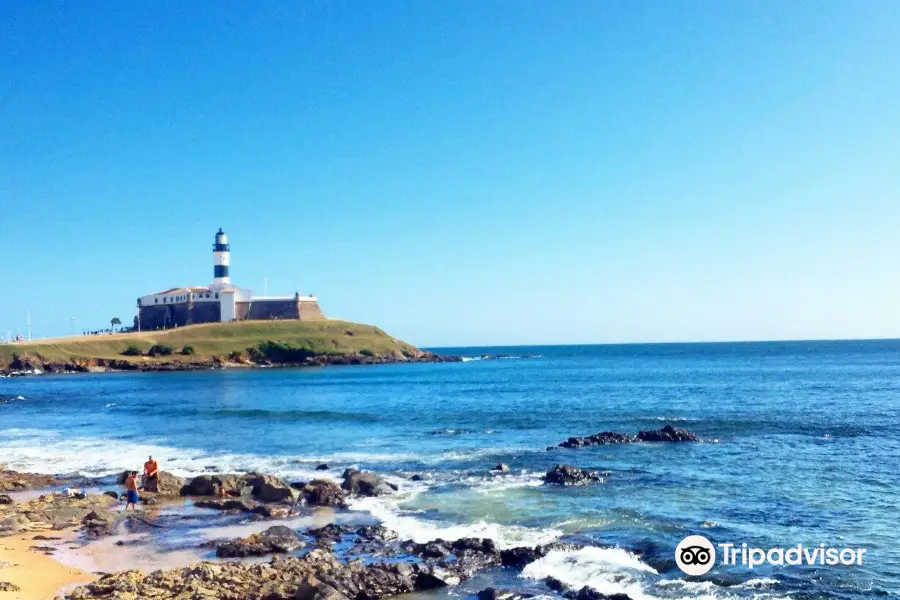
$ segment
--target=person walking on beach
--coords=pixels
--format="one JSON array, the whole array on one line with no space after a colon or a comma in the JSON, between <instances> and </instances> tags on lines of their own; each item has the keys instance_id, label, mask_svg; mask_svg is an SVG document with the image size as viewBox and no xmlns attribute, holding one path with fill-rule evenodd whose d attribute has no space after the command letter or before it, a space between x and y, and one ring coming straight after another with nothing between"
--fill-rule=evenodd
<instances>
[{"instance_id":1,"label":"person walking on beach","mask_svg":"<svg viewBox=\"0 0 900 600\"><path fill-rule=\"evenodd\" d=\"M132 506L132 510L136 510L136 505L139 500L139 496L137 490L137 471L131 471L128 475L125 481L125 485L127 498L125 509L127 512L129 505Z\"/></svg>"},{"instance_id":2,"label":"person walking on beach","mask_svg":"<svg viewBox=\"0 0 900 600\"><path fill-rule=\"evenodd\" d=\"M144 465L144 470L142 478L142 485L143 489L149 492L158 492L158 465L152 456L148 456L148 460Z\"/></svg>"}]
</instances>

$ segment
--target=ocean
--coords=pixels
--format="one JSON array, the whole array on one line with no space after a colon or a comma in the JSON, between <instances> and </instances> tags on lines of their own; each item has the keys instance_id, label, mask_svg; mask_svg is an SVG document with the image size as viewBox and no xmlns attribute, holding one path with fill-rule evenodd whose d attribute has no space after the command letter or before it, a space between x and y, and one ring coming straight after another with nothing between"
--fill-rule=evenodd
<instances>
[{"instance_id":1,"label":"ocean","mask_svg":"<svg viewBox=\"0 0 900 600\"><path fill-rule=\"evenodd\" d=\"M321 476L315 465L327 463L334 478L350 465L377 471L401 487L394 496L355 500L350 508L374 517L406 538L425 541L436 538L490 537L504 548L566 539L589 545L581 550L555 551L520 572L497 571L451 593L463 595L487 584L550 595L542 580L551 575L572 586L589 585L606 594L625 593L632 598L868 598L900 594L900 493L900 341L813 342L558 346L434 349L468 357L460 363L154 373L85 374L0 379L0 462L18 470L103 477L128 468L139 469L150 453L159 459L162 469L187 477L217 466L222 472L262 471L294 481ZM692 533L705 536L714 542L765 548L825 545L868 549L862 565L766 566L716 565L706 576L686 577L675 564L675 545ZM705 440L702 444L639 443L575 449L546 449L569 438L609 430L631 433L667 424L688 428ZM542 474L559 462L604 472L604 483L580 487L542 486ZM512 467L509 474L492 474L489 469L501 461Z\"/></svg>"}]
</instances>

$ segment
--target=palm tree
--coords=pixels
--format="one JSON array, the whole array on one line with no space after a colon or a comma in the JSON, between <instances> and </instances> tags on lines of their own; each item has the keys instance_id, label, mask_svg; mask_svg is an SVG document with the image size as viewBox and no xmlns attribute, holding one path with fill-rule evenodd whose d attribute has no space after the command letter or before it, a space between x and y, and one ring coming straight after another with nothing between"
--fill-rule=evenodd
<instances>
[{"instance_id":1,"label":"palm tree","mask_svg":"<svg viewBox=\"0 0 900 600\"><path fill-rule=\"evenodd\" d=\"M111 325L113 330L115 330L115 326L117 325L121 325L122 324L121 320L117 317L115 317L111 319Z\"/></svg>"}]
</instances>

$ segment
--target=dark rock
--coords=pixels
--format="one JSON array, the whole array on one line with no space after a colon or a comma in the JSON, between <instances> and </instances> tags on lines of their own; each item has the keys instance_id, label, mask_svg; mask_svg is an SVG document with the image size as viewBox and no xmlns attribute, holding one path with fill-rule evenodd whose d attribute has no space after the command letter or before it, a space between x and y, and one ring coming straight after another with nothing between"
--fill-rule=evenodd
<instances>
[{"instance_id":1,"label":"dark rock","mask_svg":"<svg viewBox=\"0 0 900 600\"><path fill-rule=\"evenodd\" d=\"M303 501L310 506L331 506L342 507L346 506L345 493L342 488L332 481L322 480L315 480L308 483L298 482L292 483L291 487L298 490Z\"/></svg>"},{"instance_id":2,"label":"dark rock","mask_svg":"<svg viewBox=\"0 0 900 600\"><path fill-rule=\"evenodd\" d=\"M506 464L502 463L500 463L491 469L492 472L499 473L507 473L510 471L510 467Z\"/></svg>"},{"instance_id":3,"label":"dark rock","mask_svg":"<svg viewBox=\"0 0 900 600\"><path fill-rule=\"evenodd\" d=\"M307 530L306 533L315 539L318 544L323 544L343 541L345 535L353 530L351 527L334 523L330 523L322 527Z\"/></svg>"},{"instance_id":4,"label":"dark rock","mask_svg":"<svg viewBox=\"0 0 900 600\"><path fill-rule=\"evenodd\" d=\"M252 495L257 499L266 502L276 502L288 500L293 501L295 492L292 488L279 478L271 475L255 474L247 474L246 481L252 488Z\"/></svg>"},{"instance_id":5,"label":"dark rock","mask_svg":"<svg viewBox=\"0 0 900 600\"><path fill-rule=\"evenodd\" d=\"M343 475L344 482L340 486L352 495L369 496L378 496L390 494L397 490L397 486L391 484L381 477L371 472L364 472L353 469L347 469Z\"/></svg>"},{"instance_id":6,"label":"dark rock","mask_svg":"<svg viewBox=\"0 0 900 600\"><path fill-rule=\"evenodd\" d=\"M406 541L401 544L401 549L410 554L418 556L424 559L442 559L450 556L454 554L451 544L452 543L439 539L423 543L416 543L412 541Z\"/></svg>"},{"instance_id":7,"label":"dark rock","mask_svg":"<svg viewBox=\"0 0 900 600\"><path fill-rule=\"evenodd\" d=\"M461 577L449 569L438 566L430 566L418 573L415 579L415 588L420 591L425 590L430 590L459 584L461 581Z\"/></svg>"},{"instance_id":8,"label":"dark rock","mask_svg":"<svg viewBox=\"0 0 900 600\"><path fill-rule=\"evenodd\" d=\"M228 558L258 556L275 553L288 553L304 546L295 532L286 526L273 526L260 533L244 538L223 543L217 547L216 555L221 558Z\"/></svg>"},{"instance_id":9,"label":"dark rock","mask_svg":"<svg viewBox=\"0 0 900 600\"><path fill-rule=\"evenodd\" d=\"M143 481L143 491L165 497L175 497L179 495L185 484L185 479L164 471L159 471L157 478ZM124 479L120 473L120 483L124 483Z\"/></svg>"},{"instance_id":10,"label":"dark rock","mask_svg":"<svg viewBox=\"0 0 900 600\"><path fill-rule=\"evenodd\" d=\"M568 448L577 448L601 445L631 443L636 441L636 437L617 432L605 431L590 436L582 437L571 437L566 441L559 444L559 447Z\"/></svg>"},{"instance_id":11,"label":"dark rock","mask_svg":"<svg viewBox=\"0 0 900 600\"><path fill-rule=\"evenodd\" d=\"M412 481L423 481L424 479L421 475L417 474L415 474L409 478Z\"/></svg>"},{"instance_id":12,"label":"dark rock","mask_svg":"<svg viewBox=\"0 0 900 600\"><path fill-rule=\"evenodd\" d=\"M555 591L560 592L566 589L567 587L563 582L549 575L545 580L545 584L551 589Z\"/></svg>"},{"instance_id":13,"label":"dark rock","mask_svg":"<svg viewBox=\"0 0 900 600\"><path fill-rule=\"evenodd\" d=\"M2 494L0 494L0 505L10 505L14 504L14 502L12 498L8 495Z\"/></svg>"},{"instance_id":14,"label":"dark rock","mask_svg":"<svg viewBox=\"0 0 900 600\"><path fill-rule=\"evenodd\" d=\"M451 546L454 552L457 553L469 550L482 553L491 554L498 554L498 550L494 541L488 538L462 538L453 542Z\"/></svg>"},{"instance_id":15,"label":"dark rock","mask_svg":"<svg viewBox=\"0 0 900 600\"><path fill-rule=\"evenodd\" d=\"M322 471L329 470L329 466L328 465L323 463L316 466L316 470L318 471Z\"/></svg>"},{"instance_id":16,"label":"dark rock","mask_svg":"<svg viewBox=\"0 0 900 600\"><path fill-rule=\"evenodd\" d=\"M118 500L120 496L119 492L112 490L108 490L103 493L104 495L114 499Z\"/></svg>"},{"instance_id":17,"label":"dark rock","mask_svg":"<svg viewBox=\"0 0 900 600\"><path fill-rule=\"evenodd\" d=\"M584 437L571 437L567 441L560 443L558 447L569 448L578 448L601 445L631 443L639 441L650 442L701 442L700 438L688 430L675 428L671 425L667 425L658 430L647 430L641 431L635 436L617 432L607 431ZM554 448L548 446L548 450Z\"/></svg>"},{"instance_id":18,"label":"dark rock","mask_svg":"<svg viewBox=\"0 0 900 600\"><path fill-rule=\"evenodd\" d=\"M500 555L502 565L519 569L523 568L527 565L541 558L545 555L539 548L518 547L501 551Z\"/></svg>"},{"instance_id":19,"label":"dark rock","mask_svg":"<svg viewBox=\"0 0 900 600\"><path fill-rule=\"evenodd\" d=\"M300 584L292 600L348 600L346 596L331 586L321 582L313 577L309 577Z\"/></svg>"},{"instance_id":20,"label":"dark rock","mask_svg":"<svg viewBox=\"0 0 900 600\"><path fill-rule=\"evenodd\" d=\"M570 600L632 600L630 596L619 593L611 595L604 594L590 587L585 586L576 592L569 591L564 594L565 597Z\"/></svg>"},{"instance_id":21,"label":"dark rock","mask_svg":"<svg viewBox=\"0 0 900 600\"><path fill-rule=\"evenodd\" d=\"M498 590L494 588L487 588L478 592L477 595L478 600L523 600L529 598L534 598L533 594L509 590Z\"/></svg>"},{"instance_id":22,"label":"dark rock","mask_svg":"<svg viewBox=\"0 0 900 600\"><path fill-rule=\"evenodd\" d=\"M558 485L584 485L594 483L599 483L603 481L602 477L598 473L578 468L573 466L560 464L551 469L545 474L544 483Z\"/></svg>"},{"instance_id":23,"label":"dark rock","mask_svg":"<svg viewBox=\"0 0 900 600\"><path fill-rule=\"evenodd\" d=\"M658 430L654 430L640 431L637 436L640 441L649 442L701 442L699 437L686 429L676 428L671 425L667 425Z\"/></svg>"},{"instance_id":24,"label":"dark rock","mask_svg":"<svg viewBox=\"0 0 900 600\"><path fill-rule=\"evenodd\" d=\"M12 583L4 581L0 581L0 592L17 592L22 591L20 587Z\"/></svg>"},{"instance_id":25,"label":"dark rock","mask_svg":"<svg viewBox=\"0 0 900 600\"><path fill-rule=\"evenodd\" d=\"M243 477L236 475L217 475L201 475L194 478L179 491L182 496L220 496L222 491L228 492L242 487L243 481Z\"/></svg>"},{"instance_id":26,"label":"dark rock","mask_svg":"<svg viewBox=\"0 0 900 600\"><path fill-rule=\"evenodd\" d=\"M225 500L199 500L194 502L194 506L198 508L204 508L225 511L231 511L250 512L254 511L257 507L254 502L236 499L227 499Z\"/></svg>"}]
</instances>

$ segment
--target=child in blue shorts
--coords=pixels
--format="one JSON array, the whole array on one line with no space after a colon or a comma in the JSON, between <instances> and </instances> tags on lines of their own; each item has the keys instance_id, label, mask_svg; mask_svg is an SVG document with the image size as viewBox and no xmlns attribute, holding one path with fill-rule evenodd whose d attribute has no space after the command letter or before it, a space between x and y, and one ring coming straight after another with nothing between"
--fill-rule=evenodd
<instances>
[{"instance_id":1,"label":"child in blue shorts","mask_svg":"<svg viewBox=\"0 0 900 600\"><path fill-rule=\"evenodd\" d=\"M136 505L139 500L137 489L137 471L131 471L126 479L125 483L127 498L125 509L127 511L129 504L133 510L136 510Z\"/></svg>"}]
</instances>

